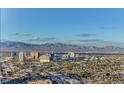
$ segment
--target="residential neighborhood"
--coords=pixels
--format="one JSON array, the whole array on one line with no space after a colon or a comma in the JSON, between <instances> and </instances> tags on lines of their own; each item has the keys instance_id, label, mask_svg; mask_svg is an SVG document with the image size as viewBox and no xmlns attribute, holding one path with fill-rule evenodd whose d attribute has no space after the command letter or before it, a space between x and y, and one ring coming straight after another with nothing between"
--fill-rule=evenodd
<instances>
[{"instance_id":1,"label":"residential neighborhood","mask_svg":"<svg viewBox=\"0 0 124 93\"><path fill-rule=\"evenodd\" d=\"M14 52L16 51L11 52L7 51L8 52L1 52L0 69L1 69L0 76L0 83L7 84L123 84L124 82L124 55L122 54L94 54L76 53L71 51L67 53L46 53L44 54L36 51L26 52L22 51Z\"/></svg>"}]
</instances>

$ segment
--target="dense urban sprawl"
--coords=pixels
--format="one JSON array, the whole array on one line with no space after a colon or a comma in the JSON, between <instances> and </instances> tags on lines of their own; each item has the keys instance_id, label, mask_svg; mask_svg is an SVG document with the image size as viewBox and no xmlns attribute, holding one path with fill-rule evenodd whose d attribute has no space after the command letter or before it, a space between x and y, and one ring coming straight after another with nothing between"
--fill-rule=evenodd
<instances>
[{"instance_id":1,"label":"dense urban sprawl","mask_svg":"<svg viewBox=\"0 0 124 93\"><path fill-rule=\"evenodd\" d=\"M42 54L35 51L36 52L3 52L1 57L0 68L1 69L0 74L0 83L7 84L124 84L124 55L122 54L87 54L70 52L68 53L48 53Z\"/></svg>"}]
</instances>

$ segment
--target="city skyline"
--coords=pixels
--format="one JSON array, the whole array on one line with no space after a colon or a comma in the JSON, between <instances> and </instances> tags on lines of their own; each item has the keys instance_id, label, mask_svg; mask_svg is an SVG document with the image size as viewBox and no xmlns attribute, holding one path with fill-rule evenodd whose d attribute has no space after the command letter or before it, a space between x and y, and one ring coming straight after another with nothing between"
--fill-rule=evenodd
<instances>
[{"instance_id":1,"label":"city skyline","mask_svg":"<svg viewBox=\"0 0 124 93\"><path fill-rule=\"evenodd\" d=\"M51 9L47 8L26 9L24 8L20 9L14 8L16 9L3 9L2 7L1 12L1 40L18 41L23 42L36 44L49 43L58 43L56 42L71 44L77 44L94 46L117 46L124 47L124 37L123 39L124 31L124 9L104 9L96 8L98 9L78 8L55 8Z\"/></svg>"},{"instance_id":2,"label":"city skyline","mask_svg":"<svg viewBox=\"0 0 124 93\"><path fill-rule=\"evenodd\" d=\"M0 11L0 22L1 20L0 29L1 27L0 36L0 84L124 84L124 37L123 39L124 33L124 9L106 8L46 8L1 8Z\"/></svg>"}]
</instances>

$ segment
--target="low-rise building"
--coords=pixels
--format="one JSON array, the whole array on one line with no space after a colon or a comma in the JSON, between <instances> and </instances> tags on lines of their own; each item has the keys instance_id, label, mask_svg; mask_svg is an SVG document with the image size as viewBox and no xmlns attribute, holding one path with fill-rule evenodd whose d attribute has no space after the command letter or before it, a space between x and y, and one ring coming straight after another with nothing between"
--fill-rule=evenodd
<instances>
[{"instance_id":1,"label":"low-rise building","mask_svg":"<svg viewBox=\"0 0 124 93\"><path fill-rule=\"evenodd\" d=\"M3 57L11 57L12 55L12 53L10 52L3 52L2 56L3 54Z\"/></svg>"},{"instance_id":2,"label":"low-rise building","mask_svg":"<svg viewBox=\"0 0 124 93\"><path fill-rule=\"evenodd\" d=\"M69 56L67 54L63 54L65 55L62 55L62 60L69 60Z\"/></svg>"},{"instance_id":3,"label":"low-rise building","mask_svg":"<svg viewBox=\"0 0 124 93\"><path fill-rule=\"evenodd\" d=\"M52 81L50 80L39 80L35 81L29 81L28 84L52 84Z\"/></svg>"},{"instance_id":4,"label":"low-rise building","mask_svg":"<svg viewBox=\"0 0 124 93\"><path fill-rule=\"evenodd\" d=\"M41 55L39 58L40 62L44 62L42 63L46 62L50 62L50 58L48 54L44 54L46 55Z\"/></svg>"},{"instance_id":5,"label":"low-rise building","mask_svg":"<svg viewBox=\"0 0 124 93\"><path fill-rule=\"evenodd\" d=\"M75 53L73 52L68 52L68 56L71 58L74 58L75 57Z\"/></svg>"},{"instance_id":6,"label":"low-rise building","mask_svg":"<svg viewBox=\"0 0 124 93\"><path fill-rule=\"evenodd\" d=\"M12 61L13 59L13 57L6 57L5 56L4 61Z\"/></svg>"},{"instance_id":7,"label":"low-rise building","mask_svg":"<svg viewBox=\"0 0 124 93\"><path fill-rule=\"evenodd\" d=\"M66 82L70 84L80 84L80 81L79 81L75 79L66 79Z\"/></svg>"}]
</instances>

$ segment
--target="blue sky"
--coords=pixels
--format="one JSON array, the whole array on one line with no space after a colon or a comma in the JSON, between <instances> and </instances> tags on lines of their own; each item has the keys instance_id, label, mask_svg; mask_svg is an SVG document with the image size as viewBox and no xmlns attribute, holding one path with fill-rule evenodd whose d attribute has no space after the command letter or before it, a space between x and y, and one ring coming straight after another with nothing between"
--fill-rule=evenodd
<instances>
[{"instance_id":1,"label":"blue sky","mask_svg":"<svg viewBox=\"0 0 124 93\"><path fill-rule=\"evenodd\" d=\"M88 9L82 8L83 9L74 8L76 9L71 8L69 9L64 8L60 9L58 8L52 9L49 8L45 9L41 8L37 9L38 8L30 9L32 8L26 9L18 9L14 8L16 9L1 9L1 40L19 41L23 42L40 44L45 43L58 43L56 42L65 43L77 44L86 45L107 46L115 45L116 46L120 46L124 47L124 9L99 9L101 8L94 9L86 8Z\"/></svg>"}]
</instances>

